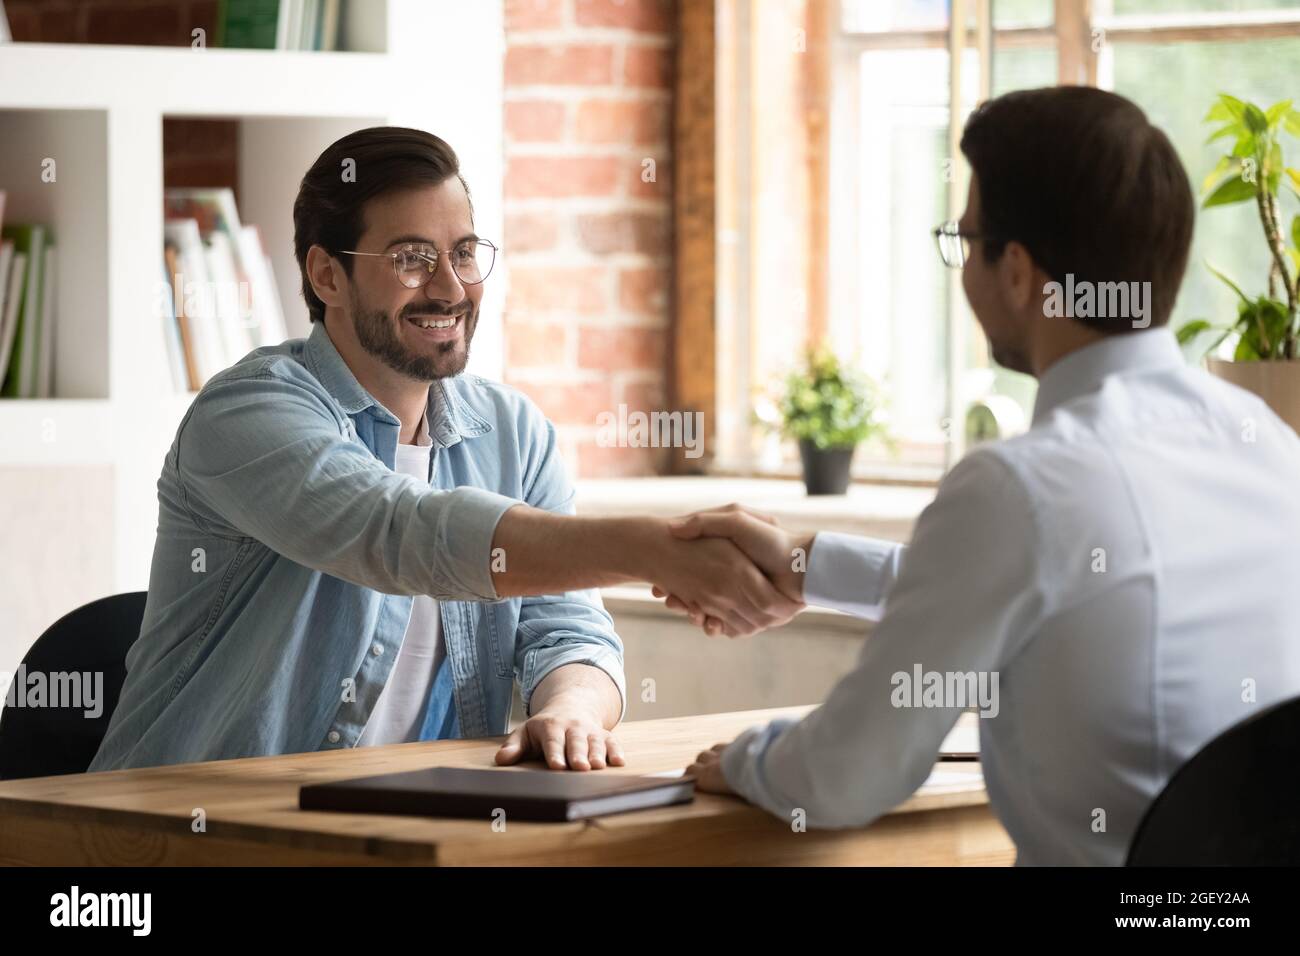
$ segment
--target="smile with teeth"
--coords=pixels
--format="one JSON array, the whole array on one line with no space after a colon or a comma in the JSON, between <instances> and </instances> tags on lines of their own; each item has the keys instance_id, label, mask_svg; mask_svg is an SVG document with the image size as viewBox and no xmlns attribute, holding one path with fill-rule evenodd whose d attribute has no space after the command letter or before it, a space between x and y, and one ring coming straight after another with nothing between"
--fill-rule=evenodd
<instances>
[{"instance_id":1,"label":"smile with teeth","mask_svg":"<svg viewBox=\"0 0 1300 956\"><path fill-rule=\"evenodd\" d=\"M459 319L459 316L445 317L425 317L413 317L408 320L422 328L429 329L446 329L454 327Z\"/></svg>"}]
</instances>

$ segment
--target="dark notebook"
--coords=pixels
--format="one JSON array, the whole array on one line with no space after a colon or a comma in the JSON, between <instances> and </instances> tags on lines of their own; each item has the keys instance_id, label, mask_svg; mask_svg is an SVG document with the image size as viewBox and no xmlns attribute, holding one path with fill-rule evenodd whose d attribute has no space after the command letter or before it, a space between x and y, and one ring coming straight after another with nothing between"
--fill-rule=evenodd
<instances>
[{"instance_id":1,"label":"dark notebook","mask_svg":"<svg viewBox=\"0 0 1300 956\"><path fill-rule=\"evenodd\" d=\"M299 809L491 819L497 809L505 810L506 819L538 821L567 821L687 802L694 798L694 780L687 778L609 776L596 772L522 771L437 767L302 786L299 795Z\"/></svg>"}]
</instances>

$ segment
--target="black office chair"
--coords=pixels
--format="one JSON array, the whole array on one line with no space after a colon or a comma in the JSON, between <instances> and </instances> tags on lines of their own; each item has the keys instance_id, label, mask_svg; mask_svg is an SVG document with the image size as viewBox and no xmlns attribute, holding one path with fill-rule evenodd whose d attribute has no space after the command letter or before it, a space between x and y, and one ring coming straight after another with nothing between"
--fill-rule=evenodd
<instances>
[{"instance_id":1,"label":"black office chair","mask_svg":"<svg viewBox=\"0 0 1300 956\"><path fill-rule=\"evenodd\" d=\"M1273 706L1227 729L1178 769L1144 815L1130 845L1127 866L1295 866L1300 864L1300 696Z\"/></svg>"},{"instance_id":2,"label":"black office chair","mask_svg":"<svg viewBox=\"0 0 1300 956\"><path fill-rule=\"evenodd\" d=\"M86 706L66 707L5 706L0 713L0 780L85 772L97 752L118 701L126 675L125 655L139 635L148 592L134 592L110 596L87 604L65 615L44 632L23 659L26 673L41 673L103 672L102 708L97 717L85 717ZM11 690L17 700L18 687ZM14 683L24 672L21 668Z\"/></svg>"}]
</instances>

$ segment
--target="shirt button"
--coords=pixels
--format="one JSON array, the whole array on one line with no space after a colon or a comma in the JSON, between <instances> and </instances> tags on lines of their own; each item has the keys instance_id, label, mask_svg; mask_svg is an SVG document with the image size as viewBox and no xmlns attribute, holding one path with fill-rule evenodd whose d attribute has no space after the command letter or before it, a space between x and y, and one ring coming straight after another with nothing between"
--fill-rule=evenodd
<instances>
[{"instance_id":1,"label":"shirt button","mask_svg":"<svg viewBox=\"0 0 1300 956\"><path fill-rule=\"evenodd\" d=\"M340 734L336 731L329 731L328 738L329 742L333 743L337 743L340 739Z\"/></svg>"},{"instance_id":2,"label":"shirt button","mask_svg":"<svg viewBox=\"0 0 1300 956\"><path fill-rule=\"evenodd\" d=\"M371 651L372 655L377 657L383 654L383 647L377 643L372 646Z\"/></svg>"}]
</instances>

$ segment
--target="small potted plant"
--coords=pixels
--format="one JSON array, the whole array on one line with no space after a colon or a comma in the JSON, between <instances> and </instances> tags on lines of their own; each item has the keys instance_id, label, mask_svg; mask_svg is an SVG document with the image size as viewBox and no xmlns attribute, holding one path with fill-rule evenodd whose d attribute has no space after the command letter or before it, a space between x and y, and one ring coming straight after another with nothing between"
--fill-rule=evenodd
<instances>
[{"instance_id":1,"label":"small potted plant","mask_svg":"<svg viewBox=\"0 0 1300 956\"><path fill-rule=\"evenodd\" d=\"M783 433L797 440L802 461L804 481L809 495L844 494L848 486L852 459L858 443L884 434L885 428L880 416L880 405L874 383L855 369L843 367L833 352L824 347L809 351L804 367L788 376L779 405Z\"/></svg>"},{"instance_id":2,"label":"small potted plant","mask_svg":"<svg viewBox=\"0 0 1300 956\"><path fill-rule=\"evenodd\" d=\"M1193 320L1178 330L1179 343L1190 350L1207 345L1209 371L1260 396L1290 426L1300 431L1300 323L1297 313L1300 306L1300 214L1292 219L1289 229L1284 225L1279 196L1283 186L1300 198L1300 170L1285 165L1282 147L1283 133L1300 138L1300 114L1287 99L1265 109L1222 93L1205 118L1216 127L1208 142L1230 139L1232 151L1221 159L1206 181L1203 209L1253 201L1262 226L1268 257L1267 294L1249 297L1239 285L1213 267L1209 270L1232 289L1238 298L1237 318L1229 324L1216 324L1204 319ZM1212 354L1229 335L1236 335L1232 361L1219 359Z\"/></svg>"}]
</instances>

